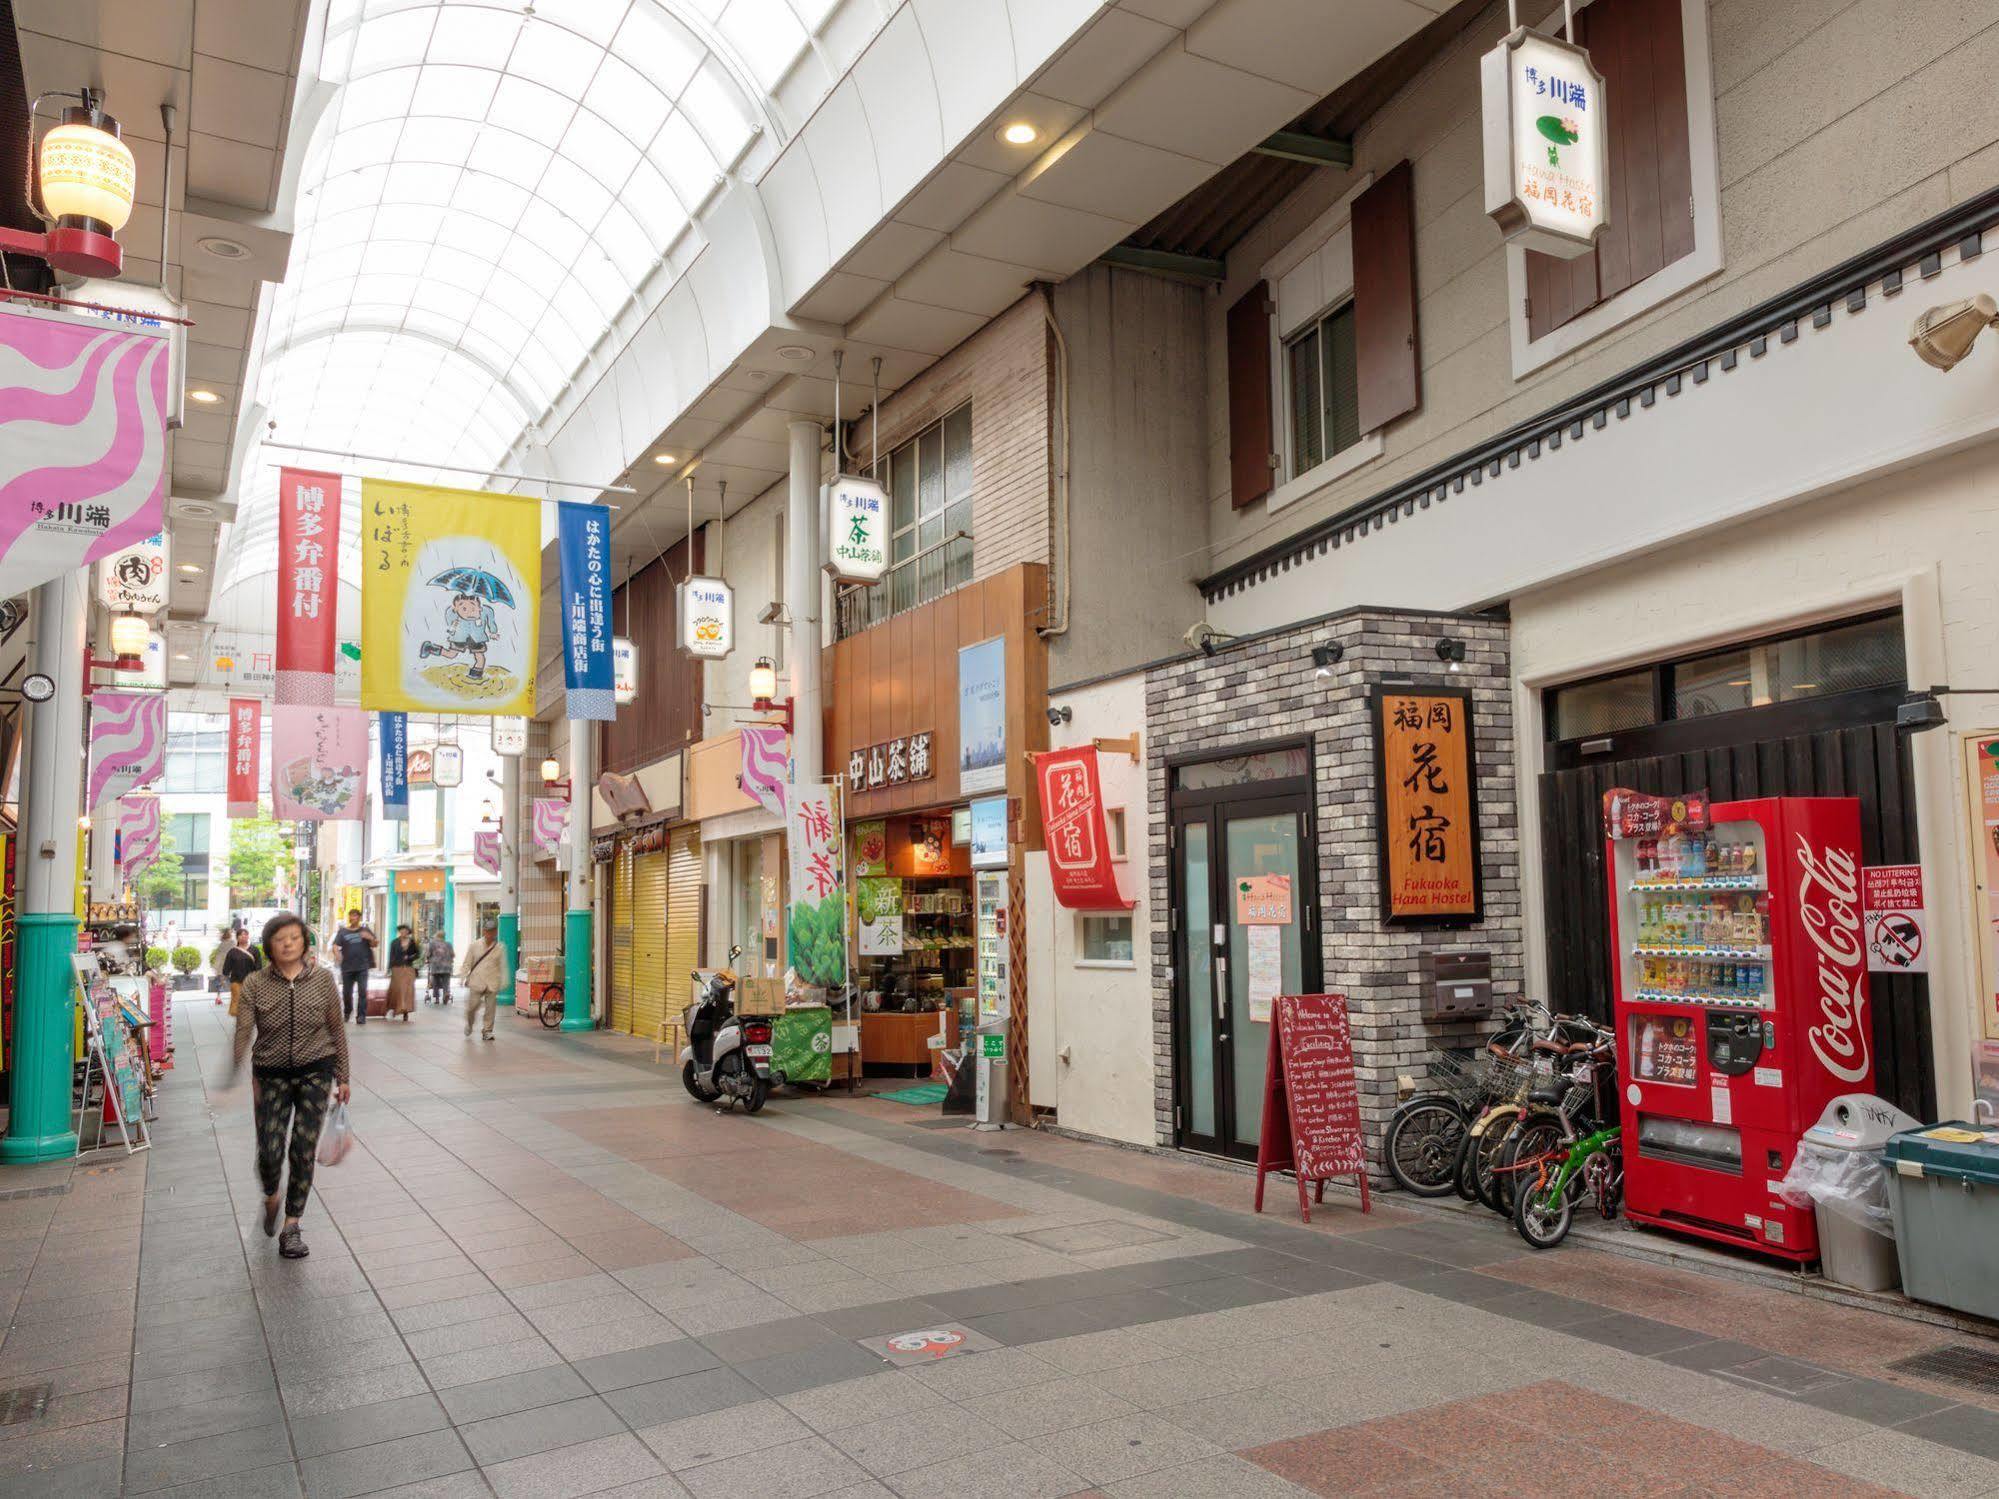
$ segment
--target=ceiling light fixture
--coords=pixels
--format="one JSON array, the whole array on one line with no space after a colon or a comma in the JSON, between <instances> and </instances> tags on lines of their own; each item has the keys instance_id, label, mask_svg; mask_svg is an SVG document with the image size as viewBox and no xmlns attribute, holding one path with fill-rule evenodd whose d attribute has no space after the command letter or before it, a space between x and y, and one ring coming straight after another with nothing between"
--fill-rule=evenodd
<instances>
[{"instance_id":1,"label":"ceiling light fixture","mask_svg":"<svg viewBox=\"0 0 1999 1499\"><path fill-rule=\"evenodd\" d=\"M180 573L192 575L199 574L204 570L200 565L190 562L184 562L178 565Z\"/></svg>"},{"instance_id":2,"label":"ceiling light fixture","mask_svg":"<svg viewBox=\"0 0 1999 1499\"><path fill-rule=\"evenodd\" d=\"M196 519L207 519L215 517L217 512L214 506L205 502L191 501L179 501L176 506L176 513L185 518Z\"/></svg>"},{"instance_id":3,"label":"ceiling light fixture","mask_svg":"<svg viewBox=\"0 0 1999 1499\"><path fill-rule=\"evenodd\" d=\"M189 399L202 404L214 404L220 402L221 398L215 391L204 388L195 388L188 392Z\"/></svg>"},{"instance_id":4,"label":"ceiling light fixture","mask_svg":"<svg viewBox=\"0 0 1999 1499\"><path fill-rule=\"evenodd\" d=\"M799 345L782 345L773 350L779 358L795 363L810 362L814 357L814 352L809 346Z\"/></svg>"},{"instance_id":5,"label":"ceiling light fixture","mask_svg":"<svg viewBox=\"0 0 1999 1499\"><path fill-rule=\"evenodd\" d=\"M655 454L653 461L657 464L663 466L670 466L678 461L676 455L669 453Z\"/></svg>"},{"instance_id":6,"label":"ceiling light fixture","mask_svg":"<svg viewBox=\"0 0 1999 1499\"><path fill-rule=\"evenodd\" d=\"M237 241L219 236L202 237L197 241L198 247L210 255L227 260L240 260L248 258L251 252L248 247Z\"/></svg>"},{"instance_id":7,"label":"ceiling light fixture","mask_svg":"<svg viewBox=\"0 0 1999 1499\"><path fill-rule=\"evenodd\" d=\"M1008 145L1023 146L1034 143L1039 138L1039 132L1033 125L1024 121L1018 121L1007 124L999 133L1000 139Z\"/></svg>"}]
</instances>

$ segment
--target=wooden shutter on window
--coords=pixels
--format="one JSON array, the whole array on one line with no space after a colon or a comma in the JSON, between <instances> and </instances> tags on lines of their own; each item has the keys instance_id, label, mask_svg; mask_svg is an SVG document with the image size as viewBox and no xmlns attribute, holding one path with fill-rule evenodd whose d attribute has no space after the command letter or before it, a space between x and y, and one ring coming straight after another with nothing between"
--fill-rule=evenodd
<instances>
[{"instance_id":1,"label":"wooden shutter on window","mask_svg":"<svg viewBox=\"0 0 1999 1499\"><path fill-rule=\"evenodd\" d=\"M1351 213L1359 432L1370 433L1418 405L1419 386L1414 275L1413 175L1406 159L1379 177L1355 201Z\"/></svg>"},{"instance_id":2,"label":"wooden shutter on window","mask_svg":"<svg viewBox=\"0 0 1999 1499\"><path fill-rule=\"evenodd\" d=\"M1681 0L1597 0L1576 15L1576 38L1604 76L1608 101L1610 222L1592 254L1565 261L1531 252L1526 255L1529 338L1541 337L1692 252L1694 248L1691 169Z\"/></svg>"},{"instance_id":3,"label":"wooden shutter on window","mask_svg":"<svg viewBox=\"0 0 1999 1499\"><path fill-rule=\"evenodd\" d=\"M1273 310L1268 283L1260 281L1233 304L1227 314L1226 343L1231 461L1231 487L1233 508L1241 509L1264 497L1272 487L1273 438L1271 376L1271 327Z\"/></svg>"}]
</instances>

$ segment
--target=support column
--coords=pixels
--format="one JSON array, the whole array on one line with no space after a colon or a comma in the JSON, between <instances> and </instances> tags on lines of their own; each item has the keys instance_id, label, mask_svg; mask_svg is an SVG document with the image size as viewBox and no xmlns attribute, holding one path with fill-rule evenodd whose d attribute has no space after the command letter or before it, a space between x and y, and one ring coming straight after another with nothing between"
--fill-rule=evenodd
<instances>
[{"instance_id":1,"label":"support column","mask_svg":"<svg viewBox=\"0 0 1999 1499\"><path fill-rule=\"evenodd\" d=\"M28 737L22 829L18 858L17 978L10 1120L5 1138L0 1140L0 1162L18 1164L69 1158L78 1149L71 1111L73 1046L71 954L75 951L78 925L75 907L78 827L83 782L82 677L86 635L89 568L78 568L36 590L32 671L47 675L56 683L56 694L46 705L23 705Z\"/></svg>"},{"instance_id":2,"label":"support column","mask_svg":"<svg viewBox=\"0 0 1999 1499\"><path fill-rule=\"evenodd\" d=\"M591 1008L594 950L590 810L591 788L594 782L594 723L578 719L570 724L570 750L569 895L564 928L564 981L563 1032L593 1029Z\"/></svg>"},{"instance_id":3,"label":"support column","mask_svg":"<svg viewBox=\"0 0 1999 1499\"><path fill-rule=\"evenodd\" d=\"M794 719L791 744L794 784L809 785L824 779L820 682L821 650L820 616L822 601L821 543L819 517L821 427L816 421L796 420L789 423L789 466L786 601L790 620L788 648L791 699Z\"/></svg>"},{"instance_id":4,"label":"support column","mask_svg":"<svg viewBox=\"0 0 1999 1499\"><path fill-rule=\"evenodd\" d=\"M505 978L497 997L499 1006L513 1006L516 999L516 977L519 966L519 866L518 841L527 828L521 809L521 755L502 757L502 789L498 932L506 966Z\"/></svg>"}]
</instances>

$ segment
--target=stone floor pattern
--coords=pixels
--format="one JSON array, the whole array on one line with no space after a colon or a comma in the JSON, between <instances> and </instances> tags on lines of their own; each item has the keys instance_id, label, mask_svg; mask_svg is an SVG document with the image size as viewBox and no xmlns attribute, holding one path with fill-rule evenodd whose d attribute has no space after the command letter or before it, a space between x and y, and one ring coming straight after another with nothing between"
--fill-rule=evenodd
<instances>
[{"instance_id":1,"label":"stone floor pattern","mask_svg":"<svg viewBox=\"0 0 1999 1499\"><path fill-rule=\"evenodd\" d=\"M1999 1396L1909 1377L1899 1360L1977 1336L1583 1247L1533 1255L1499 1221L1332 1199L1303 1227L1286 1192L1258 1218L1243 1174L1026 1131L981 1135L884 1100L782 1097L755 1120L699 1106L629 1037L554 1035L504 1013L496 1044L463 1041L454 1012L355 1032L355 1151L320 1177L306 1220L311 1259L286 1263L258 1230L247 1085L229 1076L220 1015L184 1004L152 1151L0 1173L0 1496L496 1496L500 1499L849 1496L1270 1495L1999 1495ZM944 1357L885 1340L930 1329L958 1338Z\"/></svg>"}]
</instances>

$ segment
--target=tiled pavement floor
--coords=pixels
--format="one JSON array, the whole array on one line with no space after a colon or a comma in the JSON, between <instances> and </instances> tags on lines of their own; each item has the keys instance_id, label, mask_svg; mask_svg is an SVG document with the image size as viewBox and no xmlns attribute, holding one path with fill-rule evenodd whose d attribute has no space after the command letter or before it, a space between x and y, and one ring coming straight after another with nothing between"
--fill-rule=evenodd
<instances>
[{"instance_id":1,"label":"tiled pavement floor","mask_svg":"<svg viewBox=\"0 0 1999 1499\"><path fill-rule=\"evenodd\" d=\"M1256 1218L1241 1174L1029 1132L979 1135L880 1100L779 1099L755 1120L696 1105L643 1045L609 1035L561 1036L504 1016L497 1043L465 1042L454 1011L356 1032L355 1152L321 1176L306 1222L312 1258L286 1263L259 1231L246 1082L228 1077L220 1015L194 1004L177 1015L178 1053L151 1153L0 1173L0 1392L27 1391L0 1429L0 1497L110 1496L677 1496L1296 1495L1999 1494L1999 1398L1905 1377L1896 1361L1966 1335L1581 1247L1532 1255L1497 1222L1330 1201L1307 1229L1287 1204ZM909 1364L869 1340L948 1324L985 1349Z\"/></svg>"}]
</instances>

